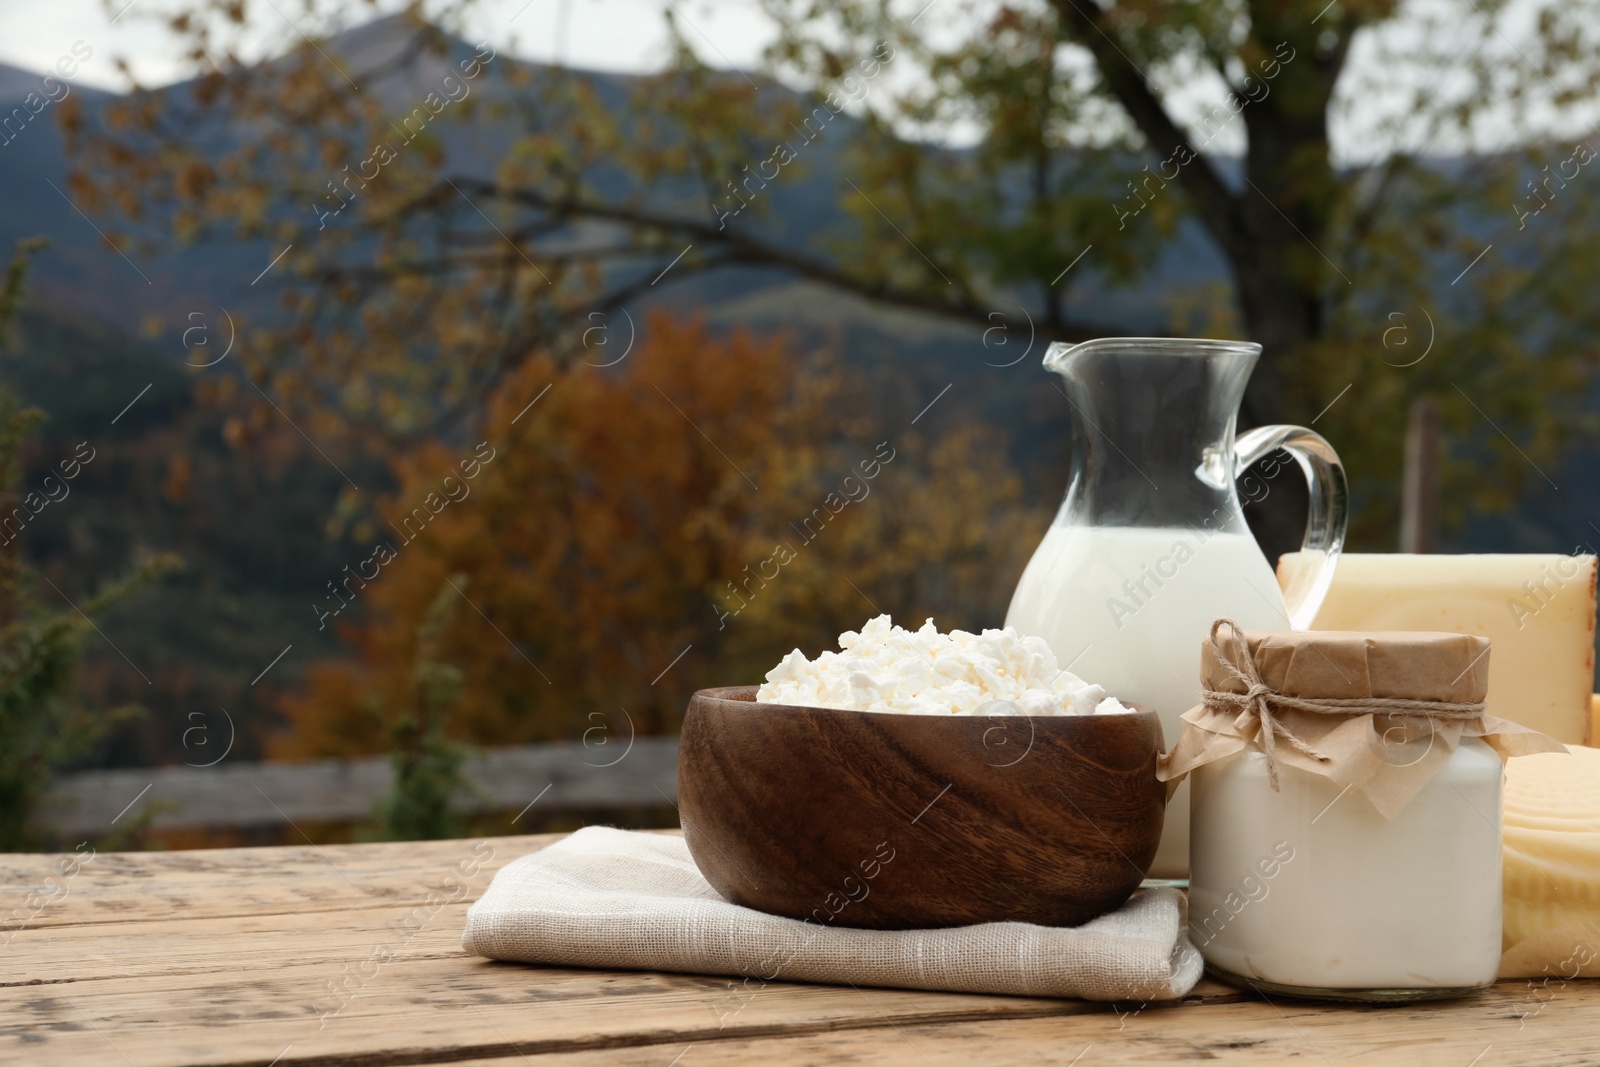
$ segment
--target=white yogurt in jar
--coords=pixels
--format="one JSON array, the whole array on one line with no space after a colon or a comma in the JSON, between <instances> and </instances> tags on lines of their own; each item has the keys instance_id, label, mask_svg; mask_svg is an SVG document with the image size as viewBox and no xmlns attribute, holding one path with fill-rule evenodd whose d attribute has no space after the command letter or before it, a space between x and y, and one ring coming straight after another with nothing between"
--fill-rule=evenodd
<instances>
[{"instance_id":1,"label":"white yogurt in jar","mask_svg":"<svg viewBox=\"0 0 1600 1067\"><path fill-rule=\"evenodd\" d=\"M1210 966L1240 977L1301 989L1382 990L1470 989L1494 982L1500 961L1502 889L1501 814L1502 760L1483 740L1463 737L1449 760L1392 821L1384 818L1357 788L1344 791L1330 779L1279 763L1281 793L1269 787L1265 755L1254 749L1197 768L1192 775L1189 935Z\"/></svg>"}]
</instances>

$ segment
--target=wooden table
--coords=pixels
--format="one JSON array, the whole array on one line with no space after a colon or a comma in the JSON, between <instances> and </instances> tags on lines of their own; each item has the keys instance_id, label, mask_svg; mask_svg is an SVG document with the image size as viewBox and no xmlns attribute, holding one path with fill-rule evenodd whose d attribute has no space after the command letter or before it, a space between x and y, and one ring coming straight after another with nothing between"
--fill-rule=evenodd
<instances>
[{"instance_id":1,"label":"wooden table","mask_svg":"<svg viewBox=\"0 0 1600 1067\"><path fill-rule=\"evenodd\" d=\"M999 1064L1082 1065L1171 1062L1444 1065L1448 1067L1600 1063L1600 983L1553 983L1535 993L1526 982L1505 982L1471 999L1443 1004L1378 1009L1266 1001L1207 980L1179 1005L1144 1006L775 983L729 1014L730 981L712 977L519 966L469 958L458 946L466 907L501 864L558 839L544 836L422 843L99 854L62 879L57 856L0 855L0 1064L170 1065L175 1064L377 1065L449 1063L471 1067L835 1063L933 1065ZM489 857L465 886L449 880L472 856ZM47 881L66 887L49 899L34 894Z\"/></svg>"}]
</instances>

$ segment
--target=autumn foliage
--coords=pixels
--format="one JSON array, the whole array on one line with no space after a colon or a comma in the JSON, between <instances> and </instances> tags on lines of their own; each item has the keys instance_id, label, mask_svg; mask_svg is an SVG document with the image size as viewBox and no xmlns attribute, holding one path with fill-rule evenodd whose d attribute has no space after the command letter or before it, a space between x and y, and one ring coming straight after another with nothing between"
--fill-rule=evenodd
<instances>
[{"instance_id":1,"label":"autumn foliage","mask_svg":"<svg viewBox=\"0 0 1600 1067\"><path fill-rule=\"evenodd\" d=\"M617 734L673 731L690 692L701 686L753 683L791 647L814 654L879 610L912 619L934 614L942 627L999 625L1012 586L1043 527L1043 511L1023 507L1019 486L992 431L940 421L937 408L917 425L882 414L864 377L817 355L803 358L781 339L727 336L658 314L642 325L636 349L614 368L532 361L497 391L480 432L458 442L431 442L396 463L399 491L383 502L374 551L338 576L320 608L357 655L311 668L306 692L285 703L290 728L274 748L280 758L384 752L394 722L409 707L420 624L449 582L465 602L433 641L432 657L463 672L452 735L487 745L577 738L599 727Z\"/></svg>"}]
</instances>

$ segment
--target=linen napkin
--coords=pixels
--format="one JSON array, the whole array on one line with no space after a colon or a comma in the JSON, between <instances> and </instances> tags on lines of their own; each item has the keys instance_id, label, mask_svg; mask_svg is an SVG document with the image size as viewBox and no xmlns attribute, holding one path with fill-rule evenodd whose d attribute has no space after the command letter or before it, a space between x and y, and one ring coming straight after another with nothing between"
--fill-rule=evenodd
<instances>
[{"instance_id":1,"label":"linen napkin","mask_svg":"<svg viewBox=\"0 0 1600 1067\"><path fill-rule=\"evenodd\" d=\"M541 851L513 861L497 873L483 896L470 907L461 943L467 952L498 960L599 968L668 971L750 978L960 992L1084 998L1102 1001L1149 1001L1182 998L1202 974L1202 958L1183 934L1183 899L1176 889L1141 890L1118 910L1073 929L1005 922L944 929L885 931L819 926L727 903L700 874L682 837L590 826Z\"/></svg>"}]
</instances>

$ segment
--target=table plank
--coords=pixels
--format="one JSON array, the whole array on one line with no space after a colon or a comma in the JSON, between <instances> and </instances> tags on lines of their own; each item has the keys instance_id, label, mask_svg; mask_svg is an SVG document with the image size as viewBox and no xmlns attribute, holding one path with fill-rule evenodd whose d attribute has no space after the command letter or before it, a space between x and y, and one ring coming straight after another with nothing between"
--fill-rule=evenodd
<instances>
[{"instance_id":1,"label":"table plank","mask_svg":"<svg viewBox=\"0 0 1600 1067\"><path fill-rule=\"evenodd\" d=\"M175 974L0 988L0 1050L25 1046L52 1064L104 1062L111 1049L135 1067L176 1062L215 1065L279 1060L280 1065L363 1061L375 1063L429 1062L472 1055L500 1056L704 1041L740 1034L759 1036L838 1028L1002 1016L1015 1018L1105 1011L1104 1007L1077 1001L875 990L870 1004L851 988L774 983L749 1000L737 1000L728 980L701 976L531 967L469 959L458 953L448 958L398 957L363 969L368 954L333 963L287 963L265 968L243 955L224 966Z\"/></svg>"},{"instance_id":2,"label":"table plank","mask_svg":"<svg viewBox=\"0 0 1600 1067\"><path fill-rule=\"evenodd\" d=\"M69 894L35 922L12 932L0 981L0 1048L25 1046L54 1063L101 1062L111 1053L131 1064L271 1062L426 1062L478 1053L557 1052L716 1037L723 1033L773 1034L884 1023L851 989L773 985L745 1005L726 978L507 966L467 957L458 946L466 909L499 866L559 838L541 835L485 841L99 856L68 880ZM903 1021L1104 1010L1081 1002L980 996L943 996L885 991L888 1018ZM53 867L47 857L9 857L0 864L0 892L26 892ZM428 908L426 901L470 857L487 857L456 884L459 899Z\"/></svg>"},{"instance_id":3,"label":"table plank","mask_svg":"<svg viewBox=\"0 0 1600 1067\"><path fill-rule=\"evenodd\" d=\"M441 842L401 842L354 845L214 849L147 853L101 853L83 862L81 855L0 854L0 945L15 929L94 923L298 913L415 905L438 891L463 862L478 861L472 900L502 865L560 839L562 835L546 834ZM57 890L55 900L36 910L25 905L29 893ZM76 857L82 866L70 878L60 875L60 864Z\"/></svg>"},{"instance_id":4,"label":"table plank","mask_svg":"<svg viewBox=\"0 0 1600 1067\"><path fill-rule=\"evenodd\" d=\"M1527 983L1503 983L1483 995L1447 1004L1378 1008L1268 1003L1208 980L1180 1006L1113 1007L1085 1002L774 983L745 1000L725 978L508 965L468 957L458 946L466 908L502 864L559 839L542 835L471 841L102 855L66 880L70 892L20 928L0 933L0 1062L67 1064L346 1065L457 1063L502 1067L525 1060L570 1067L600 1064L708 1065L742 1063L1070 1063L1086 1046L1082 1064L1210 1059L1240 1063L1325 1062L1470 1064L1489 1045L1483 1064L1572 1062L1575 1050L1600 1048L1600 984L1576 982L1534 995ZM0 856L0 900L21 901L53 868L55 857Z\"/></svg>"},{"instance_id":5,"label":"table plank","mask_svg":"<svg viewBox=\"0 0 1600 1067\"><path fill-rule=\"evenodd\" d=\"M1298 1004L1282 999L1152 1007L1136 1014L1085 1013L1036 1018L942 1022L909 1022L752 1039L737 1037L538 1056L539 1067L728 1067L755 1064L849 1064L855 1067L964 1067L974 1064L1004 1064L1010 1067L1096 1067L1103 1064L1162 1065L1198 1061L1248 1065L1315 1064L1400 1065L1404 1067L1562 1067L1600 1062L1600 986L1572 984L1538 1015L1523 1020L1522 1014L1536 1009L1523 985L1506 982L1465 1001L1405 1008ZM505 1059L473 1059L458 1067L508 1067Z\"/></svg>"}]
</instances>

